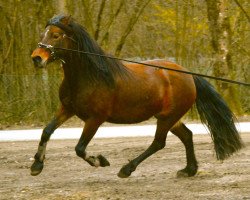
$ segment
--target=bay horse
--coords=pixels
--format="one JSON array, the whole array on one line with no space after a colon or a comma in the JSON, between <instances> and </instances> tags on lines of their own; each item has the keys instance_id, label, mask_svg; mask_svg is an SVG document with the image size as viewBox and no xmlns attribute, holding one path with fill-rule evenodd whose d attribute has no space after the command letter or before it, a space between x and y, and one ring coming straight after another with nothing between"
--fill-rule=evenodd
<instances>
[{"instance_id":1,"label":"bay horse","mask_svg":"<svg viewBox=\"0 0 250 200\"><path fill-rule=\"evenodd\" d=\"M75 115L85 122L82 134L75 148L76 154L92 166L101 167L110 166L109 162L103 155L91 156L86 152L86 148L101 124L106 122L125 124L138 123L147 120L153 116L157 119L157 127L152 144L140 155L122 167L117 176L123 178L129 177L141 162L159 150L164 148L167 134L170 131L180 139L185 146L187 163L185 168L177 172L177 176L182 176L186 177L193 176L197 173L198 166L194 151L192 132L181 121L182 117L195 103L202 122L208 126L213 141L217 159L223 160L243 147L242 142L234 123L234 115L222 98L206 80L200 77L176 72L169 70L151 68L142 64L132 64L105 57L106 53L101 48L87 33L86 29L69 16L57 15L49 20L43 33L39 45L33 52L31 56L36 67L43 67L55 60L61 60L64 76L59 91L61 106L54 118L43 130L34 162L31 167L31 175L39 175L43 169L47 142L54 130L68 119ZM184 67L165 60L150 60L143 62L173 69L187 71ZM63 50L58 48L71 49L93 53L97 53L105 56L96 56Z\"/></svg>"}]
</instances>

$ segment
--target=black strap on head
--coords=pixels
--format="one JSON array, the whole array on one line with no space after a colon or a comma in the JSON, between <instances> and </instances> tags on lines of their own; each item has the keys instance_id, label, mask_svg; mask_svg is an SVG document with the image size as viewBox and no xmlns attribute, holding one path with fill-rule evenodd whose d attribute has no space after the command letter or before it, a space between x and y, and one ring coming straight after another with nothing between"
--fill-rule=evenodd
<instances>
[{"instance_id":1,"label":"black strap on head","mask_svg":"<svg viewBox=\"0 0 250 200\"><path fill-rule=\"evenodd\" d=\"M72 25L70 18L72 17L69 16L60 15L56 16L52 18L47 22L46 27L50 25L52 25L56 26L60 28L64 31L65 31L68 36L71 36L73 34ZM65 23L61 22L63 21L68 21Z\"/></svg>"}]
</instances>

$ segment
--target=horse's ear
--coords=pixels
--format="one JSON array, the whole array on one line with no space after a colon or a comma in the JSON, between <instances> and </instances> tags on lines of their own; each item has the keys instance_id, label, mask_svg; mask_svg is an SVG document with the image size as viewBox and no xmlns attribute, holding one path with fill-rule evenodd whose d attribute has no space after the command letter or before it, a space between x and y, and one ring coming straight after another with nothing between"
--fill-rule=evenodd
<instances>
[{"instance_id":1,"label":"horse's ear","mask_svg":"<svg viewBox=\"0 0 250 200\"><path fill-rule=\"evenodd\" d=\"M67 26L69 25L72 18L71 15L69 15L64 17L60 20L61 22L62 23Z\"/></svg>"}]
</instances>

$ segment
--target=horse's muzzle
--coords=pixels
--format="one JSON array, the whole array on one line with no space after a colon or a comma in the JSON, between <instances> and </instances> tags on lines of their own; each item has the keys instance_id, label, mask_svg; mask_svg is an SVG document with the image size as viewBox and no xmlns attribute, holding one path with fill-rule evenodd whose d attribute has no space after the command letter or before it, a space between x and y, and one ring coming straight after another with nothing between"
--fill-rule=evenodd
<instances>
[{"instance_id":1,"label":"horse's muzzle","mask_svg":"<svg viewBox=\"0 0 250 200\"><path fill-rule=\"evenodd\" d=\"M39 68L43 67L42 62L42 58L39 56L34 56L36 57L32 57L33 62L35 66L35 67L39 67Z\"/></svg>"},{"instance_id":2,"label":"horse's muzzle","mask_svg":"<svg viewBox=\"0 0 250 200\"><path fill-rule=\"evenodd\" d=\"M35 66L35 67L39 67L40 68L45 67L48 62L48 61L50 58L50 53L46 50L42 48L38 48L34 50L31 56L32 59Z\"/></svg>"}]
</instances>

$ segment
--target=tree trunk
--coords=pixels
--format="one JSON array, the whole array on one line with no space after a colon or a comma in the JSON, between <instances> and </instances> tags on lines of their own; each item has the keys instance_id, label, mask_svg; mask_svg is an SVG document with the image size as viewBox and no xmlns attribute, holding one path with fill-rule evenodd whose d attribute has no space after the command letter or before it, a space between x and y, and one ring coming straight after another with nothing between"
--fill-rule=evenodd
<instances>
[{"instance_id":1,"label":"tree trunk","mask_svg":"<svg viewBox=\"0 0 250 200\"><path fill-rule=\"evenodd\" d=\"M231 39L232 33L228 13L228 0L206 0L207 4L207 9L209 24L211 35L211 41L213 49L214 59L215 57L213 72L216 77L231 78L231 80L234 76L234 71L232 63L231 47ZM240 113L241 109L238 96L234 86L224 82L217 81L216 84L218 90L224 97L230 105L233 110Z\"/></svg>"},{"instance_id":2,"label":"tree trunk","mask_svg":"<svg viewBox=\"0 0 250 200\"><path fill-rule=\"evenodd\" d=\"M114 15L111 15L110 19L106 27L106 32L102 38L100 44L102 47L106 41L107 43L107 41L109 37L110 29L113 24L114 23L122 8L124 6L125 0L121 0L119 5Z\"/></svg>"},{"instance_id":3,"label":"tree trunk","mask_svg":"<svg viewBox=\"0 0 250 200\"><path fill-rule=\"evenodd\" d=\"M175 11L176 15L175 20L175 58L177 63L179 62L179 58L180 44L180 40L179 42L180 38L179 33L180 32L179 19L179 0L176 0L175 3Z\"/></svg>"},{"instance_id":4,"label":"tree trunk","mask_svg":"<svg viewBox=\"0 0 250 200\"><path fill-rule=\"evenodd\" d=\"M107 0L102 0L99 11L97 19L96 31L95 32L94 37L96 41L99 39L100 28L102 19L102 16L104 9L106 1Z\"/></svg>"},{"instance_id":5,"label":"tree trunk","mask_svg":"<svg viewBox=\"0 0 250 200\"><path fill-rule=\"evenodd\" d=\"M67 0L57 0L56 3L55 7L57 12L59 13L57 14L67 14L68 13L67 6Z\"/></svg>"},{"instance_id":6,"label":"tree trunk","mask_svg":"<svg viewBox=\"0 0 250 200\"><path fill-rule=\"evenodd\" d=\"M243 7L238 0L234 0L237 5L241 10L244 14L250 23L250 17Z\"/></svg>"}]
</instances>

